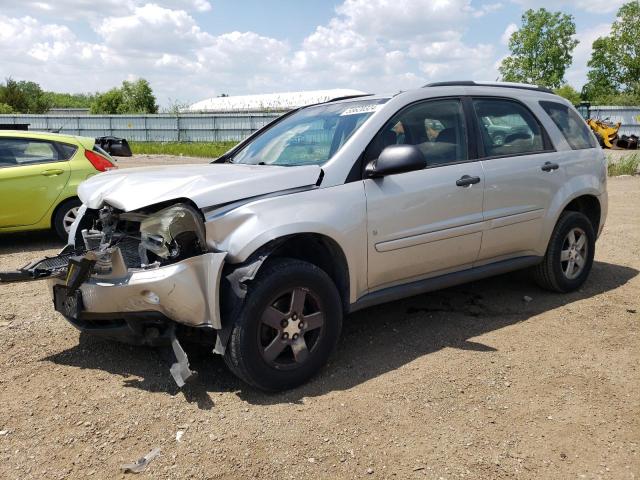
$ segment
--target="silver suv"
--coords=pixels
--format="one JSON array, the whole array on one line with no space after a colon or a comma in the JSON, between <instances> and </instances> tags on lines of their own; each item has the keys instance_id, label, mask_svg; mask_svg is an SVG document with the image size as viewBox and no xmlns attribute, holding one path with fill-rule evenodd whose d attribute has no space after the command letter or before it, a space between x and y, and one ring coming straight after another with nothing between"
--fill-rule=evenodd
<instances>
[{"instance_id":1,"label":"silver suv","mask_svg":"<svg viewBox=\"0 0 640 480\"><path fill-rule=\"evenodd\" d=\"M605 156L584 121L569 103L545 89L529 85L446 82L398 94L338 99L288 112L209 165L158 167L111 171L89 179L80 186L81 212L70 234L70 243L58 257L37 262L3 278L50 278L56 309L79 330L139 344L172 344L176 359L170 370L180 386L190 374L188 360L178 340L188 336L209 342L237 376L257 388L274 391L301 385L323 366L338 341L344 314L382 303L530 266L540 286L560 293L577 289L586 279L592 266L596 239L603 227L607 210Z\"/></svg>"}]
</instances>

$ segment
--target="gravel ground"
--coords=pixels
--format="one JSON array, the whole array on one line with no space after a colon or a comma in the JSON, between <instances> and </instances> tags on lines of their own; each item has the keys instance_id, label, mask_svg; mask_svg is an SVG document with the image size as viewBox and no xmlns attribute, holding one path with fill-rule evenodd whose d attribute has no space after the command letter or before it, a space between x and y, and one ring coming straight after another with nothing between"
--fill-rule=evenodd
<instances>
[{"instance_id":1,"label":"gravel ground","mask_svg":"<svg viewBox=\"0 0 640 480\"><path fill-rule=\"evenodd\" d=\"M162 351L112 343L81 336L54 311L44 282L0 286L0 479L125 478L120 467L159 447L162 452L139 478L430 478L632 479L640 477L640 344L638 339L640 316L640 177L610 179L610 213L590 279L580 291L565 296L543 292L520 272L372 308L347 317L340 345L329 366L309 384L284 394L266 395L246 387L225 369L222 359L201 348L188 348L197 378L181 391L174 386ZM58 250L62 246L47 233L0 236L0 269L9 269Z\"/></svg>"}]
</instances>

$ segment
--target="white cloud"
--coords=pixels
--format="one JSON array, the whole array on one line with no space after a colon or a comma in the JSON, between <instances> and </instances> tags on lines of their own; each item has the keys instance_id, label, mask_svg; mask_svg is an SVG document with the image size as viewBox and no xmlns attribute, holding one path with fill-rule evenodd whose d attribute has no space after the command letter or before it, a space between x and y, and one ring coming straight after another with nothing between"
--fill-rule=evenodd
<instances>
[{"instance_id":1,"label":"white cloud","mask_svg":"<svg viewBox=\"0 0 640 480\"><path fill-rule=\"evenodd\" d=\"M337 15L326 25L317 27L316 31L305 39L301 48L295 53L293 65L294 76L307 88L319 86L341 86L380 91L392 91L420 86L428 81L452 75L471 79L475 74L492 75L491 60L494 51L490 45L466 45L463 40L463 31L468 21L476 12L467 0L398 0L391 2L387 0L347 0L336 9Z\"/></svg>"},{"instance_id":2,"label":"white cloud","mask_svg":"<svg viewBox=\"0 0 640 480\"><path fill-rule=\"evenodd\" d=\"M141 7L147 4L153 4L163 7L174 9L197 12L206 12L212 10L212 6L209 0L102 0L98 2L94 0L0 0L0 11L5 13L14 12L29 12L31 16L71 20L81 19L92 21L101 21L102 17L126 16L134 12L136 7Z\"/></svg>"},{"instance_id":3,"label":"white cloud","mask_svg":"<svg viewBox=\"0 0 640 480\"><path fill-rule=\"evenodd\" d=\"M360 34L381 37L390 36L396 39L409 39L416 35L423 35L427 32L436 32L457 27L464 22L466 14L472 11L470 0L347 0L335 9L342 18L340 24Z\"/></svg>"},{"instance_id":4,"label":"white cloud","mask_svg":"<svg viewBox=\"0 0 640 480\"><path fill-rule=\"evenodd\" d=\"M150 81L161 103L166 104L168 98L194 101L221 93L236 94L337 87L354 88L376 92L388 92L417 87L431 81L458 79L495 79L499 61L495 45L470 43L465 35L477 17L499 10L501 3L491 3L479 6L469 0L347 0L336 8L334 17L316 28L297 44L252 32L232 31L217 35L205 31L199 23L197 12L212 8L210 1L192 0L103 0L102 16L85 20L95 34L91 41L81 38L62 20L51 22L36 16L9 16L3 8L0 18L0 75L38 81L46 89L65 91L105 90L119 84L125 78L144 77ZM566 77L578 87L584 75L592 38L601 31L578 32L582 42L576 50L576 62ZM94 0L61 0L41 3L55 9L63 5L88 10ZM507 26L502 36L503 44L516 27L513 23ZM117 3L121 10L111 9Z\"/></svg>"},{"instance_id":5,"label":"white cloud","mask_svg":"<svg viewBox=\"0 0 640 480\"><path fill-rule=\"evenodd\" d=\"M474 9L472 13L474 17L481 17L494 12L498 11L504 7L503 3L497 2L499 3L485 4L481 5L480 9Z\"/></svg>"},{"instance_id":6,"label":"white cloud","mask_svg":"<svg viewBox=\"0 0 640 480\"><path fill-rule=\"evenodd\" d=\"M510 39L513 34L514 33L518 30L518 26L516 24L512 23L505 28L500 40L503 45L508 45Z\"/></svg>"},{"instance_id":7,"label":"white cloud","mask_svg":"<svg viewBox=\"0 0 640 480\"><path fill-rule=\"evenodd\" d=\"M96 32L103 38L106 46L124 51L132 50L148 54L186 52L204 44L211 37L202 31L193 18L186 12L182 10L172 10L153 4L147 4L141 7L136 7L130 15L119 17L108 17L101 21L95 28Z\"/></svg>"}]
</instances>

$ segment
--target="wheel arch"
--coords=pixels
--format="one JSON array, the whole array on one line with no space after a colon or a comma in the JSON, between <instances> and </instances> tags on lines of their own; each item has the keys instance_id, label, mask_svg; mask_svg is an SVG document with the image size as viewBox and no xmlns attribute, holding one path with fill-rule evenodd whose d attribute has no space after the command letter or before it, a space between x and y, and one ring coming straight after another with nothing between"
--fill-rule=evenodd
<instances>
[{"instance_id":1,"label":"wheel arch","mask_svg":"<svg viewBox=\"0 0 640 480\"><path fill-rule=\"evenodd\" d=\"M238 265L228 265L228 269L235 270L249 266L249 276L243 274L243 278L252 279L264 265L274 258L292 258L308 262L323 270L333 281L340 295L344 311L348 311L350 300L350 276L349 267L345 253L339 244L329 236L314 232L302 232L283 236L269 241L258 248L250 254L246 261Z\"/></svg>"},{"instance_id":2,"label":"wheel arch","mask_svg":"<svg viewBox=\"0 0 640 480\"><path fill-rule=\"evenodd\" d=\"M584 214L589 220L593 227L593 231L597 236L600 226L602 209L599 198L595 195L591 194L584 194L574 198L567 203L562 210L561 213L567 211L575 211Z\"/></svg>"},{"instance_id":3,"label":"wheel arch","mask_svg":"<svg viewBox=\"0 0 640 480\"><path fill-rule=\"evenodd\" d=\"M345 253L338 243L329 236L313 232L304 232L285 235L268 241L253 251L246 260L239 263L225 263L221 277L219 296L222 325L222 329L218 331L214 353L224 354L236 318L244 302L247 290L248 283L252 281L260 270L273 258L294 258L312 263L325 272L332 279L339 293L344 313L349 312L350 302L351 279L348 262Z\"/></svg>"}]
</instances>

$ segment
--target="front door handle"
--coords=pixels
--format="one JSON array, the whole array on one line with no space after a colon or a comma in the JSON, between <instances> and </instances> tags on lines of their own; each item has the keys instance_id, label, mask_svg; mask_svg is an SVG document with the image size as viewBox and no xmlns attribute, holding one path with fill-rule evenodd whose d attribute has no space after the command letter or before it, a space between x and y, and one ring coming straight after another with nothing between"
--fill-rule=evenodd
<instances>
[{"instance_id":1,"label":"front door handle","mask_svg":"<svg viewBox=\"0 0 640 480\"><path fill-rule=\"evenodd\" d=\"M548 161L544 163L544 164L541 168L542 171L548 172L559 169L559 165L557 163L553 163Z\"/></svg>"},{"instance_id":2,"label":"front door handle","mask_svg":"<svg viewBox=\"0 0 640 480\"><path fill-rule=\"evenodd\" d=\"M50 177L51 176L56 176L64 173L64 170L60 169L50 169L42 172L41 171L41 175Z\"/></svg>"},{"instance_id":3,"label":"front door handle","mask_svg":"<svg viewBox=\"0 0 640 480\"><path fill-rule=\"evenodd\" d=\"M463 175L461 178L456 181L456 185L462 187L467 187L480 182L480 177L476 176Z\"/></svg>"}]
</instances>

